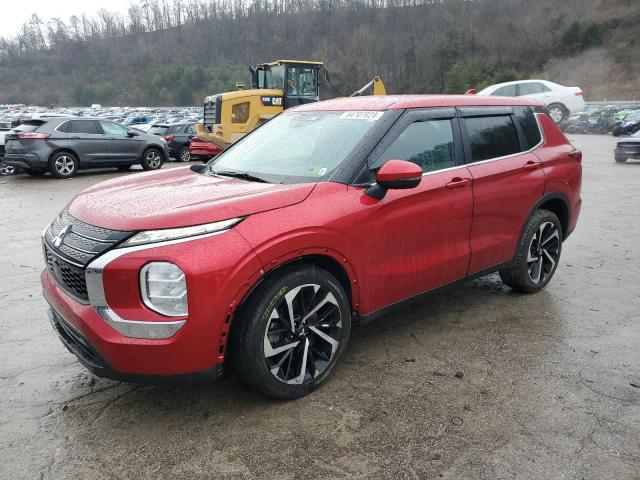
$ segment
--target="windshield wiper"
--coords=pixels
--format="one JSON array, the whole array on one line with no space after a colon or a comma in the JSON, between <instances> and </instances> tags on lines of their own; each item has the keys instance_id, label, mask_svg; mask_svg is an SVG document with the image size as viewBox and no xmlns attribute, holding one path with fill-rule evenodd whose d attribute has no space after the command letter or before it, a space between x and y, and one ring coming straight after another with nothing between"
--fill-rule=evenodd
<instances>
[{"instance_id":1,"label":"windshield wiper","mask_svg":"<svg viewBox=\"0 0 640 480\"><path fill-rule=\"evenodd\" d=\"M263 183L271 183L265 179L251 174L247 172L243 172L222 170L210 170L210 173L214 175L224 176L242 179L245 180Z\"/></svg>"}]
</instances>

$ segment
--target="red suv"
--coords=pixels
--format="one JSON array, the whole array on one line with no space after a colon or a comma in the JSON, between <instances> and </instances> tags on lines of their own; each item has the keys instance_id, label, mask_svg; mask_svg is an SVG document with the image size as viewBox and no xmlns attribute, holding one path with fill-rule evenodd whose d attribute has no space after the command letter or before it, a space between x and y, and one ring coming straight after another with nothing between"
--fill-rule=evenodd
<instances>
[{"instance_id":1,"label":"red suv","mask_svg":"<svg viewBox=\"0 0 640 480\"><path fill-rule=\"evenodd\" d=\"M548 284L558 265L563 242L574 229L580 211L581 155L535 102L514 98L468 96L397 96L339 99L292 108L264 124L207 164L129 176L95 185L78 195L47 228L42 236L47 267L41 278L52 322L64 343L88 369L101 376L134 381L176 377L193 379L219 377L227 360L252 387L276 398L294 398L308 393L328 378L343 354L358 322L369 320L454 282L498 271L503 281L515 290L532 294Z\"/></svg>"}]
</instances>

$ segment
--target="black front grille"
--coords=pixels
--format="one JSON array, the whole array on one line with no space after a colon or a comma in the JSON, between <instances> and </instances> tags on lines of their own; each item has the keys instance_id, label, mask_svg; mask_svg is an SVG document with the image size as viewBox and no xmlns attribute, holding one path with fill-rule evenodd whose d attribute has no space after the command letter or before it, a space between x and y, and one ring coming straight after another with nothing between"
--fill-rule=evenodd
<instances>
[{"instance_id":1,"label":"black front grille","mask_svg":"<svg viewBox=\"0 0 640 480\"><path fill-rule=\"evenodd\" d=\"M65 346L82 360L91 366L97 369L101 369L105 367L105 362L90 344L78 333L59 315L53 309L49 309L49 317L54 328L62 340Z\"/></svg>"},{"instance_id":2,"label":"black front grille","mask_svg":"<svg viewBox=\"0 0 640 480\"><path fill-rule=\"evenodd\" d=\"M85 268L93 259L119 243L129 236L131 232L112 230L84 223L71 215L67 210L63 210L47 229L44 235L44 249L45 261L49 272L55 281L69 293L77 299L84 302L88 302L88 295L85 277Z\"/></svg>"}]
</instances>

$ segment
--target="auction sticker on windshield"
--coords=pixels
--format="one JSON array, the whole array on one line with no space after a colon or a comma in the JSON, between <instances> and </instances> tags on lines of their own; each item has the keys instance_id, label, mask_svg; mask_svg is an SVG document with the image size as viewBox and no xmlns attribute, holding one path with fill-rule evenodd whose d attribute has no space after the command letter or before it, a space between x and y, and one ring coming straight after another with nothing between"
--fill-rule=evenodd
<instances>
[{"instance_id":1,"label":"auction sticker on windshield","mask_svg":"<svg viewBox=\"0 0 640 480\"><path fill-rule=\"evenodd\" d=\"M374 121L379 119L385 113L380 111L347 111L340 115L339 119L344 119L365 120Z\"/></svg>"}]
</instances>

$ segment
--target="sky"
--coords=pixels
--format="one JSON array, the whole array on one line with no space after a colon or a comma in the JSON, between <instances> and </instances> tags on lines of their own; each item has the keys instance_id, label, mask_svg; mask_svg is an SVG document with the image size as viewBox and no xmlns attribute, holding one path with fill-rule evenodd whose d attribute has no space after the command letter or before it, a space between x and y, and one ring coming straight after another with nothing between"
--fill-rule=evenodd
<instances>
[{"instance_id":1,"label":"sky","mask_svg":"<svg viewBox=\"0 0 640 480\"><path fill-rule=\"evenodd\" d=\"M44 22L53 17L59 17L66 21L74 14L79 16L83 13L92 14L101 8L113 11L126 12L132 0L29 0L24 3L14 0L0 0L0 36L13 36L24 22L30 18L33 13L37 13Z\"/></svg>"}]
</instances>

